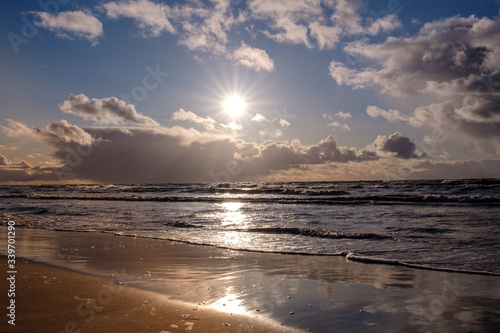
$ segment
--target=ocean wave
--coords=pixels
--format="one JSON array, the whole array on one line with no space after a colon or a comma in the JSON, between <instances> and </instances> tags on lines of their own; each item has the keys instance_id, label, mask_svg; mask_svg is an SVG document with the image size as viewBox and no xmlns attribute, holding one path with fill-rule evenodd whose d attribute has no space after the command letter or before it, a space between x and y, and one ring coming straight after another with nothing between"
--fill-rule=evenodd
<instances>
[{"instance_id":1,"label":"ocean wave","mask_svg":"<svg viewBox=\"0 0 500 333\"><path fill-rule=\"evenodd\" d=\"M387 239L393 237L372 233L351 233L337 232L329 230L323 230L303 228L285 227L264 227L260 228L231 229L228 231L251 232L263 233L276 234L284 234L299 235L303 236L324 238L333 239Z\"/></svg>"},{"instance_id":2,"label":"ocean wave","mask_svg":"<svg viewBox=\"0 0 500 333\"><path fill-rule=\"evenodd\" d=\"M145 195L81 195L49 194L10 194L0 194L0 198L20 198L38 200L87 200L110 201L146 201L169 202L227 202L258 203L299 204L327 205L346 204L369 204L373 205L410 204L467 204L490 205L500 205L500 197L490 196L430 195L375 194L361 196L347 195L332 196L323 198L317 198L305 196L243 196L233 197L211 196L167 195L163 196ZM237 190L232 194L258 194L254 192L249 193L245 190Z\"/></svg>"},{"instance_id":3,"label":"ocean wave","mask_svg":"<svg viewBox=\"0 0 500 333\"><path fill-rule=\"evenodd\" d=\"M203 226L197 225L192 224L190 223L179 221L174 221L176 222L166 223L164 224L167 226L171 226L177 228L195 228L193 229L203 228Z\"/></svg>"},{"instance_id":4,"label":"ocean wave","mask_svg":"<svg viewBox=\"0 0 500 333\"><path fill-rule=\"evenodd\" d=\"M465 270L450 268L440 267L415 263L410 263L395 259L381 258L372 257L360 255L354 253L350 253L345 256L347 260L365 263L368 264L378 264L391 265L402 266L410 268L450 272L474 274L485 275L500 276L500 273L490 272L486 271L470 270Z\"/></svg>"}]
</instances>

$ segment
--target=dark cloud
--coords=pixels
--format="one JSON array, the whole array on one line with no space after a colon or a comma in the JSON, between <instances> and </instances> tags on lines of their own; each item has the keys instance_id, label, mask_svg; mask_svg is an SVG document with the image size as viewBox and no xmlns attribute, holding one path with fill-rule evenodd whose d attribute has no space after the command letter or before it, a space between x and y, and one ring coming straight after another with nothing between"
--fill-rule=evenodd
<instances>
[{"instance_id":1,"label":"dark cloud","mask_svg":"<svg viewBox=\"0 0 500 333\"><path fill-rule=\"evenodd\" d=\"M74 142L65 145L53 144L57 149L54 156L66 165L56 171L61 179L87 179L100 182L114 183L133 182L181 182L232 181L245 180L268 175L273 171L300 168L304 165L371 161L379 158L376 153L368 150L359 151L338 146L337 141L332 135L315 145L305 146L296 140L291 143L274 141L259 144L214 137L203 141L192 138L188 140L182 135L177 135L169 129L160 130L134 129L123 130L118 128L105 130L89 128L85 130L94 137L103 137L88 147Z\"/></svg>"},{"instance_id":2,"label":"dark cloud","mask_svg":"<svg viewBox=\"0 0 500 333\"><path fill-rule=\"evenodd\" d=\"M392 114L386 113L377 115L397 116L399 120L406 120L415 126L426 125L443 129L455 133L464 133L473 137L498 139L500 135L500 44L500 21L472 16L466 18L458 16L425 24L416 36L412 37L389 38L381 44L369 44L365 42L353 42L345 50L351 55L375 65L358 70L349 68L334 60L330 65L330 75L340 84L361 88L371 86L380 88L382 92L395 96L404 97L410 95L435 99L434 103L418 107L412 115L404 115L395 110L391 110ZM395 117L385 117L391 119Z\"/></svg>"},{"instance_id":3,"label":"dark cloud","mask_svg":"<svg viewBox=\"0 0 500 333\"><path fill-rule=\"evenodd\" d=\"M107 124L129 124L149 126L158 126L159 124L154 120L137 112L134 106L116 98L117 97L111 97L99 99L90 99L83 94L76 95L70 94L69 98L59 106L60 110L66 113L78 115L83 118Z\"/></svg>"},{"instance_id":4,"label":"dark cloud","mask_svg":"<svg viewBox=\"0 0 500 333\"><path fill-rule=\"evenodd\" d=\"M394 153L394 156L398 158L407 159L422 158L426 156L426 154L418 151L415 144L407 137L403 136L398 131L386 138L385 136L378 136L374 143L374 147L383 152Z\"/></svg>"}]
</instances>

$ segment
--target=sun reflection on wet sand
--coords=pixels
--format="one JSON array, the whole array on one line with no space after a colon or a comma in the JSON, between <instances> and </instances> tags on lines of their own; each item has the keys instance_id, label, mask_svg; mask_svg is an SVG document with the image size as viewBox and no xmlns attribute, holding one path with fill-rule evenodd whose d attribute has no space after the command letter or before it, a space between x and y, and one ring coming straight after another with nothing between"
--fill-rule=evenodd
<instances>
[{"instance_id":1,"label":"sun reflection on wet sand","mask_svg":"<svg viewBox=\"0 0 500 333\"><path fill-rule=\"evenodd\" d=\"M245 308L242 301L238 297L238 293L234 287L226 287L225 290L225 296L216 300L216 301L211 304L211 307L217 310L229 313L240 314L246 314L249 310Z\"/></svg>"}]
</instances>

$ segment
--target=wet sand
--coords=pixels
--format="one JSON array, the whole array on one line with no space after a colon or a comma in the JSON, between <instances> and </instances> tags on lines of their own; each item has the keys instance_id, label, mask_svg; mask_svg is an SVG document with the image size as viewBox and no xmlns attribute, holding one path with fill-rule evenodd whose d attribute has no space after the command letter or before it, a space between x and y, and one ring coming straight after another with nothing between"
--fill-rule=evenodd
<instances>
[{"instance_id":1,"label":"wet sand","mask_svg":"<svg viewBox=\"0 0 500 333\"><path fill-rule=\"evenodd\" d=\"M0 328L0 332L85 332L272 332L289 331L293 328L312 332L491 332L500 330L500 277L424 270L394 266L351 262L342 257L289 255L245 252L159 240L89 233L64 232L16 228L16 255L30 259L28 264L18 258L16 301L16 328L7 324L4 313ZM1 251L6 249L6 227L0 229ZM9 290L5 277L0 285L2 294ZM2 271L6 272L6 257L1 257ZM6 309L6 299L2 297L1 309ZM32 263L33 259L46 264Z\"/></svg>"},{"instance_id":2,"label":"wet sand","mask_svg":"<svg viewBox=\"0 0 500 333\"><path fill-rule=\"evenodd\" d=\"M273 323L246 316L227 313L185 302L169 300L166 296L160 294L123 286L115 277L107 279L81 274L76 272L39 263L20 261L18 265L18 277L16 294L16 326L11 326L3 320L0 331L7 332L164 332L190 331L195 332L291 332L296 331ZM1 285L3 291L8 287L4 278ZM5 260L2 260L1 270L6 271ZM2 297L2 310L8 306Z\"/></svg>"}]
</instances>

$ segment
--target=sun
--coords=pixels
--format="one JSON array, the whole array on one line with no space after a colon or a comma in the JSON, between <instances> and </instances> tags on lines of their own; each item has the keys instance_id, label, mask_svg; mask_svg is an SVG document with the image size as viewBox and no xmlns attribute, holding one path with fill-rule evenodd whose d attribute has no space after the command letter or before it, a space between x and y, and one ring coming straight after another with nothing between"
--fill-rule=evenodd
<instances>
[{"instance_id":1,"label":"sun","mask_svg":"<svg viewBox=\"0 0 500 333\"><path fill-rule=\"evenodd\" d=\"M234 95L229 96L225 99L224 104L224 109L226 113L233 117L236 117L242 114L245 110L246 104L242 97L238 95L234 94Z\"/></svg>"}]
</instances>

